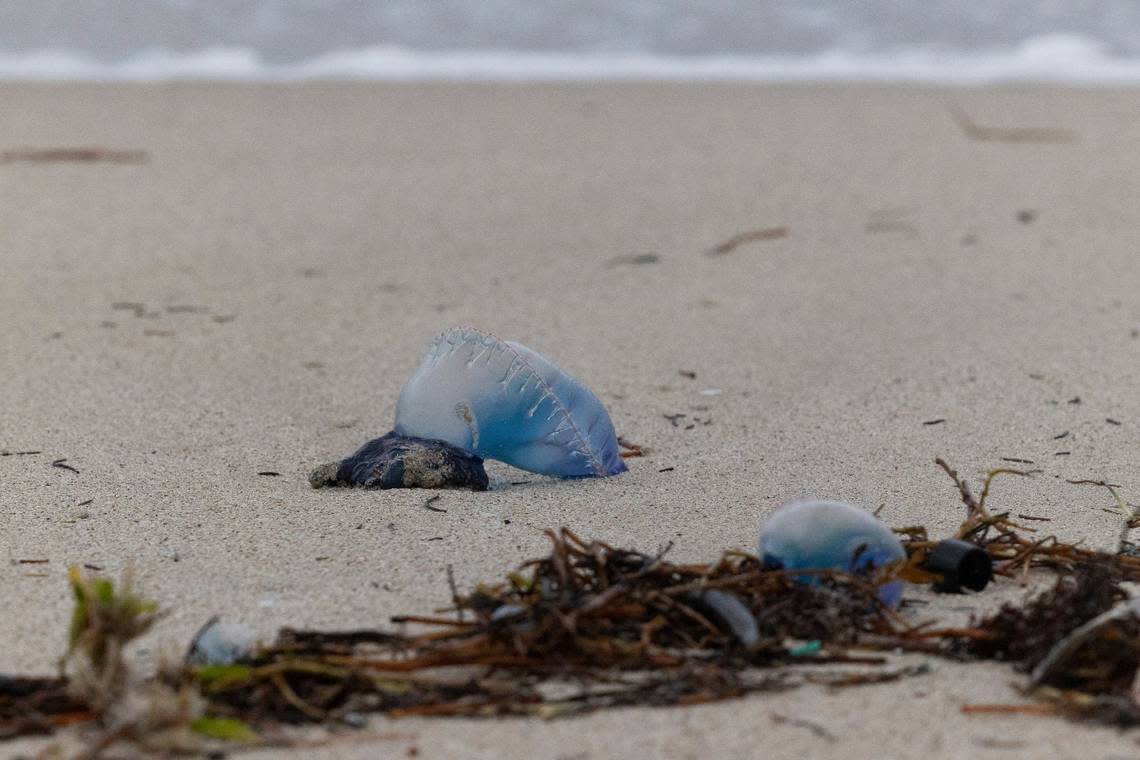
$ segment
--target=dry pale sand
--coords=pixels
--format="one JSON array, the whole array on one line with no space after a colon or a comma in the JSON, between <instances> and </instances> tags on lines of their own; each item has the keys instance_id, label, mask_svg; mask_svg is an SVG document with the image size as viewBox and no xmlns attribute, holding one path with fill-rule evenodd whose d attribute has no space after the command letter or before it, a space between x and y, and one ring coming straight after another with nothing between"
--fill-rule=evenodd
<instances>
[{"instance_id":1,"label":"dry pale sand","mask_svg":"<svg viewBox=\"0 0 1140 760\"><path fill-rule=\"evenodd\" d=\"M0 150L85 146L147 151L146 164L0 162L0 450L43 452L0 457L0 559L6 611L0 618L0 671L50 672L65 641L68 563L93 563L115 574L133 560L144 588L171 611L145 645L154 654L184 640L214 612L246 620L268 637L279 626L381 626L395 612L422 612L447 603L446 566L452 564L461 587L493 578L546 548L543 528L569 525L583 535L650 550L674 540L676 559L712 559L725 547L752 548L760 519L783 501L810 494L882 506L886 521L949 531L963 515L953 488L931 461L940 454L973 477L1006 456L1034 460L1045 475L999 486L1000 505L1054 519L1045 527L1063 537L1109 547L1120 527L1102 490L1065 485L1063 478L1109 478L1140 501L1140 203L1140 91L1033 88L950 90L901 87L557 86L0 87ZM402 757L413 745L424 758L790 757L1123 757L1137 754L1136 735L1037 718L965 717L963 703L1018 701L1011 669L931 661L930 675L834 694L814 687L698 708L622 710L569 721L376 721L389 738L295 757ZM491 493L444 493L439 514L422 508L426 492L313 492L305 474L389 428L398 391L436 331L460 323L480 326L543 351L599 393L621 434L654 450L620 478L562 483L495 466ZM1072 129L1069 143L973 140L949 115L954 105L983 125ZM964 618L977 603L1025 593L1010 581L983 598L942 599L908 612L917 620L937 609ZM782 225L789 234L709 257L705 252L738 232ZM63 457L79 474L50 466Z\"/></svg>"}]
</instances>

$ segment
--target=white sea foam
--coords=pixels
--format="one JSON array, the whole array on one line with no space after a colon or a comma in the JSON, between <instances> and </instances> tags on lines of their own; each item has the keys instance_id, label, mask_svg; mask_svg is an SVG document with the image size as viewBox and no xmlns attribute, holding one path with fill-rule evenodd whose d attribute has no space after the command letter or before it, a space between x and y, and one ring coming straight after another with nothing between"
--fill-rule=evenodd
<instances>
[{"instance_id":1,"label":"white sea foam","mask_svg":"<svg viewBox=\"0 0 1140 760\"><path fill-rule=\"evenodd\" d=\"M1056 34L1029 39L1012 49L968 52L930 49L908 49L867 54L838 51L807 55L751 56L729 55L669 56L635 53L562 53L511 51L423 51L387 46L329 52L298 63L269 64L250 49L218 48L178 54L152 49L114 63L101 62L74 52L49 50L19 55L0 55L0 79L43 81L147 82L186 80L271 82L337 81L479 81L502 82L557 81L820 81L918 82L969 85L1009 81L1118 85L1140 84L1140 59L1109 56L1101 43L1082 36Z\"/></svg>"}]
</instances>

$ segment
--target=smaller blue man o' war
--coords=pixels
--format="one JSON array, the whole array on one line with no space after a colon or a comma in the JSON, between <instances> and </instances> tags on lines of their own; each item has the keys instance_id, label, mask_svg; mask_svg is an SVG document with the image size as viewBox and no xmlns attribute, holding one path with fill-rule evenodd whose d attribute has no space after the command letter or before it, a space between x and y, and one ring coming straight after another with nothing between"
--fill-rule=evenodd
<instances>
[{"instance_id":1,"label":"smaller blue man o' war","mask_svg":"<svg viewBox=\"0 0 1140 760\"><path fill-rule=\"evenodd\" d=\"M853 573L864 572L906 559L906 553L898 537L884 524L871 514L850 504L833 501L803 500L782 505L761 527L759 554L766 567L789 569L830 569ZM902 594L902 581L894 581L879 588L879 597L888 606L897 606ZM812 575L796 576L799 581L814 582Z\"/></svg>"},{"instance_id":2,"label":"smaller blue man o' war","mask_svg":"<svg viewBox=\"0 0 1140 760\"><path fill-rule=\"evenodd\" d=\"M589 389L532 349L475 329L458 327L447 330L433 341L422 364L403 387L396 407L395 434L441 440L483 458L496 459L531 472L567 478L609 476L626 471L613 425L603 404Z\"/></svg>"},{"instance_id":3,"label":"smaller blue man o' war","mask_svg":"<svg viewBox=\"0 0 1140 760\"><path fill-rule=\"evenodd\" d=\"M252 628L242 623L221 621L216 615L208 621L196 634L185 657L186 665L197 666L228 665L246 659L251 656L256 645L256 634Z\"/></svg>"}]
</instances>

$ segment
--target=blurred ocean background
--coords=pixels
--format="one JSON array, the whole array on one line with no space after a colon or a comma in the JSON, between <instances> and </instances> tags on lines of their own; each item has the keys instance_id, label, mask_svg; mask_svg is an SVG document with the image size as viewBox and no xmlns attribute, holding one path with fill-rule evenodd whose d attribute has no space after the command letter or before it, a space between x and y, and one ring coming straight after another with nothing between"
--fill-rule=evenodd
<instances>
[{"instance_id":1,"label":"blurred ocean background","mask_svg":"<svg viewBox=\"0 0 1140 760\"><path fill-rule=\"evenodd\" d=\"M0 3L0 78L141 80L181 78L288 80L323 78L532 80L536 79L705 79L818 80L850 79L974 82L1023 80L1123 83L1140 82L1140 2L1134 0L568 0L6 0Z\"/></svg>"}]
</instances>

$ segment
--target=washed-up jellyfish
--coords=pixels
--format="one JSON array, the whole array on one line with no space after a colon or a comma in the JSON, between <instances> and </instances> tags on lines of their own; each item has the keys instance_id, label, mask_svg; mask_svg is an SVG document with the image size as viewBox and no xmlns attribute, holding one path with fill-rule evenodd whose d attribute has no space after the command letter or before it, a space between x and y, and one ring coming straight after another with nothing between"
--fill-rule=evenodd
<instances>
[{"instance_id":1,"label":"washed-up jellyfish","mask_svg":"<svg viewBox=\"0 0 1140 760\"><path fill-rule=\"evenodd\" d=\"M222 621L216 615L198 630L185 656L185 663L192 666L229 665L250 657L256 645L256 632L246 624Z\"/></svg>"},{"instance_id":2,"label":"washed-up jellyfish","mask_svg":"<svg viewBox=\"0 0 1140 760\"><path fill-rule=\"evenodd\" d=\"M899 539L889 528L868 512L843 502L805 500L784 504L762 525L759 544L759 554L766 567L792 570L805 569L829 569L852 573L863 573L905 559L906 553ZM887 605L894 606L899 602L902 591L902 581L894 581L880 586L879 597ZM810 575L796 576L796 580L810 583L816 580Z\"/></svg>"},{"instance_id":3,"label":"washed-up jellyfish","mask_svg":"<svg viewBox=\"0 0 1140 760\"><path fill-rule=\"evenodd\" d=\"M613 476L626 470L610 417L598 397L543 356L526 347L471 328L451 328L434 340L421 364L399 394L394 432L400 435L441 440L485 458L496 459L528 471L559 477Z\"/></svg>"}]
</instances>

